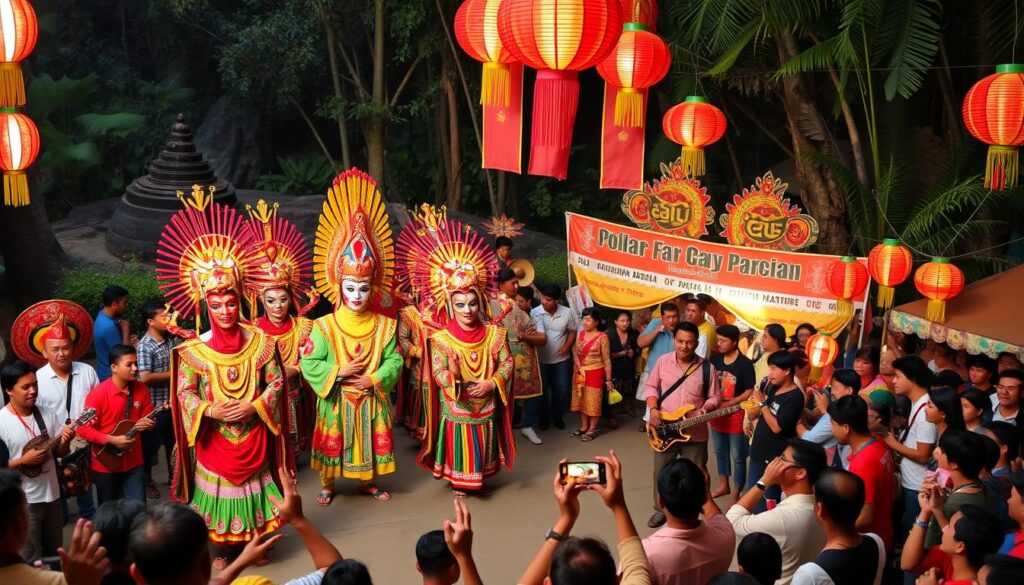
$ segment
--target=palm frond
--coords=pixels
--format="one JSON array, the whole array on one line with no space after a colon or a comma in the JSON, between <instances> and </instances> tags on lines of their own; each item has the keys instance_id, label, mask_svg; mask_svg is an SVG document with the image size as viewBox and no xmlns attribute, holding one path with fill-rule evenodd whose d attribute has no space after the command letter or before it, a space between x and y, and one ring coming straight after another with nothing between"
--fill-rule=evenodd
<instances>
[{"instance_id":1,"label":"palm frond","mask_svg":"<svg viewBox=\"0 0 1024 585\"><path fill-rule=\"evenodd\" d=\"M776 77L803 72L834 69L836 62L835 54L837 45L840 37L831 37L804 50L788 61L782 64L776 73Z\"/></svg>"},{"instance_id":2,"label":"palm frond","mask_svg":"<svg viewBox=\"0 0 1024 585\"><path fill-rule=\"evenodd\" d=\"M76 122L89 134L100 136L112 135L123 136L140 128L146 123L146 116L130 112L119 112L121 113L101 114L92 113L81 115L75 118Z\"/></svg>"},{"instance_id":3,"label":"palm frond","mask_svg":"<svg viewBox=\"0 0 1024 585\"><path fill-rule=\"evenodd\" d=\"M892 101L897 94L904 98L909 98L920 89L926 70L933 62L941 36L940 23L941 5L938 0L903 0L889 3L892 11L884 17L875 48L878 54L890 54L888 65L890 70L885 79L884 88L886 99Z\"/></svg>"},{"instance_id":4,"label":"palm frond","mask_svg":"<svg viewBox=\"0 0 1024 585\"><path fill-rule=\"evenodd\" d=\"M737 37L736 41L721 54L721 56L707 72L710 75L719 75L723 74L731 69L737 60L757 34L760 28L760 24L756 21L750 23L744 31Z\"/></svg>"},{"instance_id":5,"label":"palm frond","mask_svg":"<svg viewBox=\"0 0 1024 585\"><path fill-rule=\"evenodd\" d=\"M870 63L863 63L866 40L866 36L877 31L884 13L885 0L849 0L844 5L840 21L838 39L836 46L836 58L839 63L846 64L858 64L862 67Z\"/></svg>"}]
</instances>

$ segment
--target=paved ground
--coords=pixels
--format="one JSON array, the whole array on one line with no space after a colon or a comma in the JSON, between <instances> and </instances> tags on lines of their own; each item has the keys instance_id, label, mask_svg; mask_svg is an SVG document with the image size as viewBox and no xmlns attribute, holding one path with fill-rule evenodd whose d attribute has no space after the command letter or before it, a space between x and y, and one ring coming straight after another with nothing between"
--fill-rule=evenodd
<instances>
[{"instance_id":1,"label":"paved ground","mask_svg":"<svg viewBox=\"0 0 1024 585\"><path fill-rule=\"evenodd\" d=\"M606 432L593 442L583 443L568 436L572 430L543 432L544 445L535 447L517 433L518 456L512 473L503 471L490 482L497 490L489 499L467 498L473 516L474 555L486 583L513 584L533 557L545 533L557 519L557 508L552 495L551 486L558 459L588 460L613 448L623 463L627 501L642 538L652 532L645 524L651 510L652 460L648 446L636 428L640 420L620 417L621 429ZM396 433L397 473L381 478L380 485L393 493L391 502L378 502L356 493L356 481L338 481L339 494L330 508L319 508L313 501L318 489L317 475L307 467L300 472L299 485L306 514L346 557L360 560L370 567L375 583L386 585L412 584L420 582L415 569L414 546L418 537L426 531L440 528L444 519L452 516L452 497L444 482L437 481L415 463L417 444L403 433ZM285 529L286 537L272 555L273 564L246 574L260 574L279 583L314 570L300 540L289 527ZM598 537L614 545L615 535L612 517L595 493L581 493L582 514L573 534Z\"/></svg>"}]
</instances>

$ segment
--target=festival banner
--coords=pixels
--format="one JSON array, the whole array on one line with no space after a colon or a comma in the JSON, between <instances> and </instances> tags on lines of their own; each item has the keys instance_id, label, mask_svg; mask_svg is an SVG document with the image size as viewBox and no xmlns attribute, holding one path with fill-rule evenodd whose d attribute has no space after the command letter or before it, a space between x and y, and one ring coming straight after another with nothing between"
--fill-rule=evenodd
<instances>
[{"instance_id":1,"label":"festival banner","mask_svg":"<svg viewBox=\"0 0 1024 585\"><path fill-rule=\"evenodd\" d=\"M502 170L521 174L523 77L524 67L522 63L513 63L509 65L510 84L509 93L510 97L508 106L483 106L483 134L482 167L486 169Z\"/></svg>"},{"instance_id":2,"label":"festival banner","mask_svg":"<svg viewBox=\"0 0 1024 585\"><path fill-rule=\"evenodd\" d=\"M604 101L602 123L602 140L600 174L600 189L642 189L643 183L645 140L645 124L638 127L621 127L614 124L617 87L604 83ZM647 113L648 91L642 89L643 103L643 113Z\"/></svg>"},{"instance_id":3,"label":"festival banner","mask_svg":"<svg viewBox=\"0 0 1024 585\"><path fill-rule=\"evenodd\" d=\"M644 185L643 190L630 190L623 197L621 208L624 214L640 228L668 234L696 238L708 234L708 226L714 222L714 210L710 205L710 197L704 187L684 170L679 159L670 164L661 163L662 177Z\"/></svg>"},{"instance_id":4,"label":"festival banner","mask_svg":"<svg viewBox=\"0 0 1024 585\"><path fill-rule=\"evenodd\" d=\"M780 323L791 335L800 323L811 323L820 330L838 333L848 325L856 310L864 308L869 290L849 308L844 311L825 285L826 270L839 256L822 255L740 247L680 237L620 225L567 212L568 256L574 274L596 303L608 307L635 310L666 302L685 292L709 294L750 327L760 330L770 323ZM867 258L857 258L866 266Z\"/></svg>"},{"instance_id":5,"label":"festival banner","mask_svg":"<svg viewBox=\"0 0 1024 585\"><path fill-rule=\"evenodd\" d=\"M815 219L809 215L801 213L801 209L784 196L789 185L769 172L757 178L755 184L748 189L744 187L742 195L735 193L732 203L726 203L726 212L718 218L723 230L720 234L731 244L748 247L793 251L810 246L816 242L819 232L819 227Z\"/></svg>"}]
</instances>

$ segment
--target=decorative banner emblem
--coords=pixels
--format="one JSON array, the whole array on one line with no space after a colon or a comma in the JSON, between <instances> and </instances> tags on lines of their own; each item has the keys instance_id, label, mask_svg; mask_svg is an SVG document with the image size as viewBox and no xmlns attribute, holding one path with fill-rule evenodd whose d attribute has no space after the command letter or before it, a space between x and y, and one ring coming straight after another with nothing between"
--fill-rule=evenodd
<instances>
[{"instance_id":1,"label":"decorative banner emblem","mask_svg":"<svg viewBox=\"0 0 1024 585\"><path fill-rule=\"evenodd\" d=\"M662 233L693 238L699 238L709 232L707 226L714 222L714 210L708 205L710 198L698 180L687 176L678 159L670 165L661 163L662 179L645 184L643 190L630 190L624 195L621 207L626 216L639 227Z\"/></svg>"},{"instance_id":2,"label":"decorative banner emblem","mask_svg":"<svg viewBox=\"0 0 1024 585\"><path fill-rule=\"evenodd\" d=\"M723 230L720 235L724 236L730 244L749 247L794 251L811 245L816 242L819 232L818 223L811 216L801 213L802 209L783 197L789 185L776 178L769 172L758 178L750 189L744 189L742 195L734 195L733 202L726 205L726 213L719 216L719 222Z\"/></svg>"}]
</instances>

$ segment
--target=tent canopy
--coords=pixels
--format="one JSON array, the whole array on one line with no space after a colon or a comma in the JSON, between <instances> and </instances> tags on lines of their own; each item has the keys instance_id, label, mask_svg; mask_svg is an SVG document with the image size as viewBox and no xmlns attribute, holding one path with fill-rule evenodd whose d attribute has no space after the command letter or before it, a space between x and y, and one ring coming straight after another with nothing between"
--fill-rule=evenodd
<instances>
[{"instance_id":1,"label":"tent canopy","mask_svg":"<svg viewBox=\"0 0 1024 585\"><path fill-rule=\"evenodd\" d=\"M1024 292L1024 264L968 285L958 297L946 302L946 323L933 323L925 318L928 299L921 299L895 307L890 314L890 325L893 329L950 345L954 349L964 349L973 354L985 354L994 357L1003 352L1012 352L1024 360L1024 316L1022 312L1021 296Z\"/></svg>"}]
</instances>

